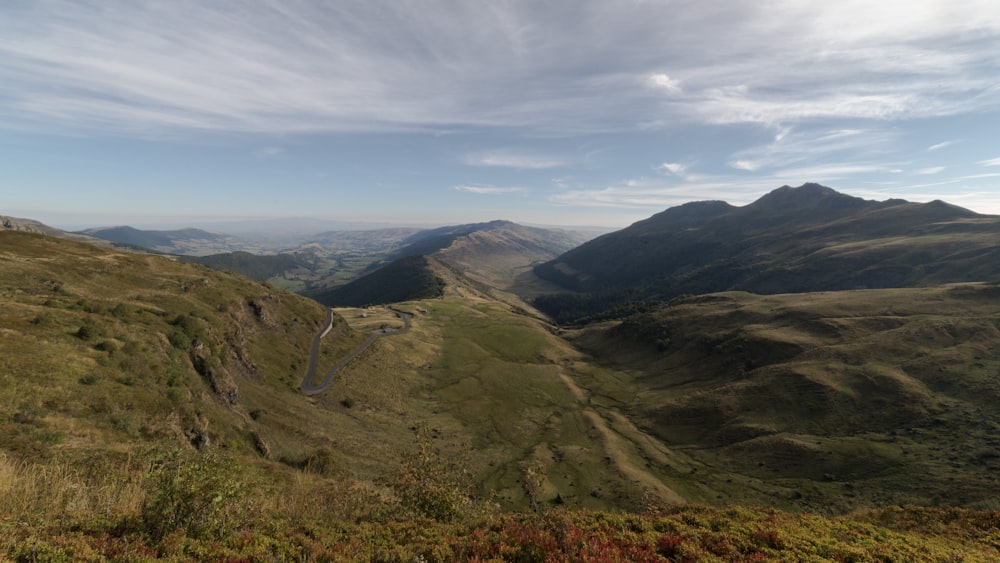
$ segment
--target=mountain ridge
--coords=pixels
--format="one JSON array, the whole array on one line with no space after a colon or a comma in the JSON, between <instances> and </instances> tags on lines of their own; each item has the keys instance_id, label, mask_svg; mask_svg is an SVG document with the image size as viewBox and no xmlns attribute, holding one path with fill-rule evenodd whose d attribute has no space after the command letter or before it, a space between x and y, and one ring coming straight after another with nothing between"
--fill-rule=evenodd
<instances>
[{"instance_id":1,"label":"mountain ridge","mask_svg":"<svg viewBox=\"0 0 1000 563\"><path fill-rule=\"evenodd\" d=\"M432 257L471 282L505 291L513 286L518 275L528 271L533 265L552 258L574 246L587 235L566 231L529 227L505 220L495 220L487 222L448 226L416 233L401 240L402 246L381 263L373 264L368 274L338 288L312 290L306 294L326 304L355 305L393 302L441 295L442 283L428 261L417 257ZM414 280L422 280L416 284L408 283ZM410 289L402 290L405 284Z\"/></svg>"},{"instance_id":2,"label":"mountain ridge","mask_svg":"<svg viewBox=\"0 0 1000 563\"><path fill-rule=\"evenodd\" d=\"M783 186L740 208L720 202L702 202L671 208L621 230L597 238L535 268L536 275L573 292L602 293L600 299L616 305L628 300L664 300L683 294L733 290L772 293L908 286L932 283L987 280L1000 275L999 259L1000 251L990 236L1000 236L1000 216L981 215L944 202L914 203L896 199L879 202L856 198L815 183L796 187ZM539 307L563 322L582 319L559 304L560 299L596 314L610 309L600 304L581 305L581 297L549 297L540 298Z\"/></svg>"}]
</instances>

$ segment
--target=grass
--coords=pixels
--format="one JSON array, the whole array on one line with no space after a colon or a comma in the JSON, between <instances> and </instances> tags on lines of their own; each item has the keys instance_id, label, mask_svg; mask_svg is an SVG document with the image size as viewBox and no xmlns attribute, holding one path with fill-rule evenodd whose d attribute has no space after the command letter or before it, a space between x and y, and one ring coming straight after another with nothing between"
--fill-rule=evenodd
<instances>
[{"instance_id":1,"label":"grass","mask_svg":"<svg viewBox=\"0 0 1000 563\"><path fill-rule=\"evenodd\" d=\"M997 376L1000 371L997 288L990 284L958 284L931 288L762 296L734 292L680 300L656 313L572 334L573 341L606 365L627 375L620 387L603 391L640 427L674 451L688 457L690 467L697 470L677 486L690 498L714 502L762 503L790 508L840 513L859 507L901 504L993 506L996 482L992 453L998 445L995 435Z\"/></svg>"},{"instance_id":2,"label":"grass","mask_svg":"<svg viewBox=\"0 0 1000 563\"><path fill-rule=\"evenodd\" d=\"M410 331L380 339L340 372L327 392L310 398L297 392L313 336L324 318L322 306L263 284L160 257L128 254L31 235L1 233L0 243L0 509L0 550L10 559L303 559L371 560L538 559L543 552L562 559L662 557L702 559L832 557L861 560L885 553L933 558L966 552L970 560L996 558L991 512L918 509L831 518L767 510L701 506L737 502L830 512L909 501L992 507L992 468L998 463L992 428L981 423L993 411L973 399L990 395L997 367L987 327L997 330L988 287L959 286L905 296L868 295L846 302L820 294L811 303L734 294L677 304L678 319L650 318L649 344L630 338L627 326L576 336L602 363L589 359L540 321L478 292L474 286L451 287L445 298L399 304L416 313ZM399 323L384 310L344 310L321 347L320 372L357 346L377 324ZM905 339L934 343L918 363L897 362L887 353L866 362L853 355L880 341L903 355ZM857 411L821 411L816 428L800 428L804 416L828 399L854 400ZM912 400L908 410L892 410L865 397L882 388ZM913 434L870 425L920 415ZM765 404L766 391L778 405L799 394L812 401L799 411ZM842 358L843 370L820 369L827 357ZM957 522L978 526L976 535L960 535ZM710 415L718 427L695 428ZM678 495L697 504L678 507Z\"/></svg>"}]
</instances>

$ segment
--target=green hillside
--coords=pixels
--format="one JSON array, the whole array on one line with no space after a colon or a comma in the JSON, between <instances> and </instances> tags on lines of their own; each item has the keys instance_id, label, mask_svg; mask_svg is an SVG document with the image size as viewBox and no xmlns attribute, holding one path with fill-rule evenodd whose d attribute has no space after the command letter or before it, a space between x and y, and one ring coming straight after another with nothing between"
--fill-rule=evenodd
<instances>
[{"instance_id":1,"label":"green hillside","mask_svg":"<svg viewBox=\"0 0 1000 563\"><path fill-rule=\"evenodd\" d=\"M0 232L0 553L13 560L279 559L376 560L595 560L872 559L996 559L996 513L971 510L890 507L898 503L993 506L991 381L995 377L996 287L983 285L947 287L913 294L868 292L773 297L727 294L682 301L649 316L563 335L439 266L431 269L445 283L443 296L395 304L413 315L409 331L384 332L400 321L384 309L337 309L332 330L320 341L319 372L329 369L379 331L385 334L338 371L328 390L309 398L299 391L313 340L325 320L322 305L265 284L160 256L124 253L28 233ZM807 360L816 356L833 370L814 375ZM731 503L778 506L792 511L742 508ZM874 507L889 507L845 516L818 516Z\"/></svg>"},{"instance_id":2,"label":"green hillside","mask_svg":"<svg viewBox=\"0 0 1000 563\"><path fill-rule=\"evenodd\" d=\"M715 495L722 502L765 504L825 512L895 503L1000 508L997 477L1000 460L1000 286L993 284L959 284L929 288L810 293L764 296L733 292L678 299L659 310L569 334L573 343L605 365L628 374L628 385L600 389L639 427L671 449L689 456L697 477L678 489L681 494Z\"/></svg>"}]
</instances>

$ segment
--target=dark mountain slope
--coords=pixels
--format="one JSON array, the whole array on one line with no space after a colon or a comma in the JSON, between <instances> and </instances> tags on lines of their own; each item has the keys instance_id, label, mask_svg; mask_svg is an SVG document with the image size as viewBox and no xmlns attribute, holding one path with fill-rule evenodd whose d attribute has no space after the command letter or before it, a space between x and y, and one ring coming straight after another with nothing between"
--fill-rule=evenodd
<instances>
[{"instance_id":1,"label":"dark mountain slope","mask_svg":"<svg viewBox=\"0 0 1000 563\"><path fill-rule=\"evenodd\" d=\"M941 282L990 280L1000 277L1000 217L982 215L938 201L922 204L896 200L877 202L848 196L816 184L807 184L798 188L782 187L741 208L720 202L697 202L670 209L620 231L592 240L535 269L536 274L569 290L595 294L587 297L552 296L539 299L538 305L562 322L578 321L585 316L606 314L610 309L632 301L669 299L678 295L739 289L762 293L772 293L915 286Z\"/></svg>"},{"instance_id":2,"label":"dark mountain slope","mask_svg":"<svg viewBox=\"0 0 1000 563\"><path fill-rule=\"evenodd\" d=\"M282 253L274 255L258 255L240 251L206 256L184 256L179 259L183 261L203 264L217 270L224 270L237 273L258 281L266 281L287 271L300 267L302 263L297 255L288 253Z\"/></svg>"},{"instance_id":3,"label":"dark mountain slope","mask_svg":"<svg viewBox=\"0 0 1000 563\"><path fill-rule=\"evenodd\" d=\"M395 261L365 276L338 288L321 290L306 293L306 295L327 306L364 306L438 297L442 294L443 281L435 275L425 256L410 256Z\"/></svg>"}]
</instances>

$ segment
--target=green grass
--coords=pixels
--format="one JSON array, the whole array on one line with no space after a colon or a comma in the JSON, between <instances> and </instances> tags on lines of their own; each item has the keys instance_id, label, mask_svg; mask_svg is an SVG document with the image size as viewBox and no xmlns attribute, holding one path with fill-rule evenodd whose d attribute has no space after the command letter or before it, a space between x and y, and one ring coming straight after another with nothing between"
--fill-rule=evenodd
<instances>
[{"instance_id":1,"label":"green grass","mask_svg":"<svg viewBox=\"0 0 1000 563\"><path fill-rule=\"evenodd\" d=\"M728 293L680 300L658 312L572 334L573 342L628 377L621 387L605 391L641 427L670 448L687 456L697 471L677 486L691 498L711 502L765 503L782 507L838 513L860 507L900 503L983 506L996 502L995 464L998 375L1000 368L1000 311L995 284L969 284L920 289L880 290L768 296Z\"/></svg>"},{"instance_id":2,"label":"green grass","mask_svg":"<svg viewBox=\"0 0 1000 563\"><path fill-rule=\"evenodd\" d=\"M842 514L856 508L911 502L995 507L997 448L991 401L998 364L992 338L998 324L992 287L960 286L907 293L812 296L811 300L729 294L679 303L664 315L574 336L599 362L585 356L541 322L465 286L443 298L399 304L416 313L410 332L384 337L343 369L326 392L310 398L297 391L313 337L324 317L322 306L265 284L160 257L128 254L33 235L0 233L0 550L10 559L297 558L388 560L539 557L543 551L572 561L589 555L623 559L645 554L700 559L834 557L862 560L888 553L904 559L966 553L971 561L997 555L993 513L919 509L831 518L743 508L677 507L669 501L762 504ZM321 347L320 371L328 369L388 318L345 310ZM920 342L923 356L908 355L907 342ZM541 515L497 515L537 507ZM971 536L958 533L959 522L979 530ZM613 511L653 510L642 517ZM205 499L221 505L201 513ZM821 410L834 398L843 408Z\"/></svg>"}]
</instances>

